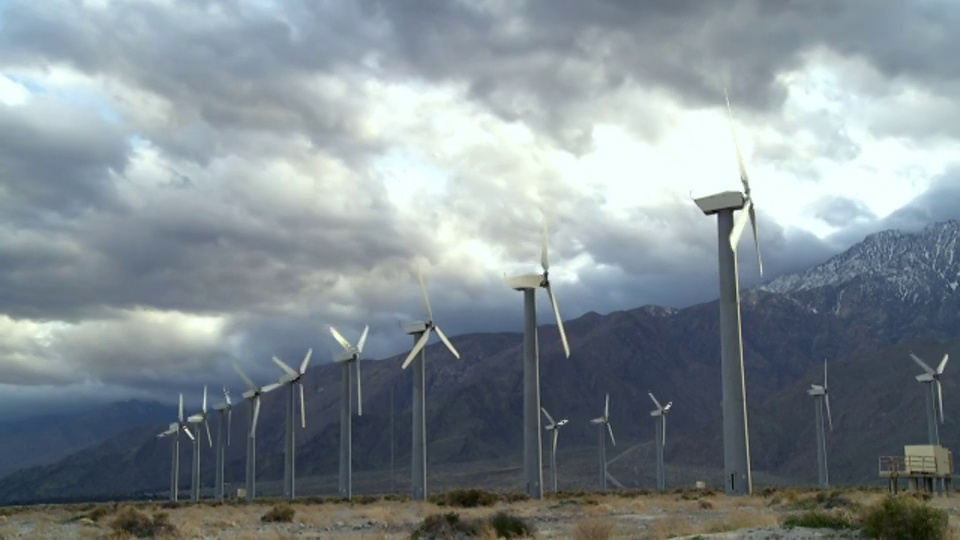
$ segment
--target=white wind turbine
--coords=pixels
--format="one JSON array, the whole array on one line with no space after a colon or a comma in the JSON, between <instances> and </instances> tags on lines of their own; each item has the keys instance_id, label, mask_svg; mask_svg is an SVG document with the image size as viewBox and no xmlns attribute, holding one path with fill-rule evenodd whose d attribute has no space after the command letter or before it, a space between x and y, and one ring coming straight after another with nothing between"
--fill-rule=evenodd
<instances>
[{"instance_id":1,"label":"white wind turbine","mask_svg":"<svg viewBox=\"0 0 960 540\"><path fill-rule=\"evenodd\" d=\"M762 277L762 266L755 210L747 174L733 126L732 113L727 99L727 105L731 131L733 137L741 180L744 191L728 191L696 199L695 203L707 215L717 214L719 270L722 403L723 407L724 477L726 495L749 495L752 491L752 487L743 364L738 272L737 265L737 246L748 221L752 227L759 268ZM738 210L742 211L735 221L734 213Z\"/></svg>"},{"instance_id":2,"label":"white wind turbine","mask_svg":"<svg viewBox=\"0 0 960 540\"><path fill-rule=\"evenodd\" d=\"M200 446L201 442L199 438L193 439L193 456L192 479L192 497L193 501L199 501L201 493L200 476ZM204 385L201 412L190 416L187 420L190 423L198 425L202 424L205 430L207 436L209 447L213 446L211 434L208 421L207 402L207 387ZM199 426L195 429L199 432Z\"/></svg>"},{"instance_id":3,"label":"white wind turbine","mask_svg":"<svg viewBox=\"0 0 960 540\"><path fill-rule=\"evenodd\" d=\"M215 499L222 502L224 498L224 484L225 446L230 446L231 436L232 414L232 402L228 389L224 385L223 390L225 401L214 406L214 410L218 413L217 434L215 456L216 462L215 485ZM224 444L224 436L226 441Z\"/></svg>"},{"instance_id":4,"label":"white wind turbine","mask_svg":"<svg viewBox=\"0 0 960 540\"><path fill-rule=\"evenodd\" d=\"M505 280L508 286L524 293L523 381L524 387L523 412L524 432L524 466L525 492L530 496L538 499L543 497L542 474L542 444L540 422L539 354L538 345L535 293L540 287L545 289L552 305L565 355L569 359L570 350L555 296L549 278L549 262L547 230L546 222L544 222L541 250L541 265L544 273L516 276Z\"/></svg>"},{"instance_id":5,"label":"white wind turbine","mask_svg":"<svg viewBox=\"0 0 960 540\"><path fill-rule=\"evenodd\" d=\"M248 390L243 393L242 397L250 402L248 421L245 483L246 495L246 500L251 501L255 498L256 480L256 430L260 413L262 395L280 387L282 383L272 383L261 387L254 384L250 378L242 371L238 364L234 363L234 369L248 385Z\"/></svg>"},{"instance_id":6,"label":"white wind turbine","mask_svg":"<svg viewBox=\"0 0 960 540\"><path fill-rule=\"evenodd\" d=\"M807 391L808 395L814 397L815 403L816 432L818 467L818 483L821 488L825 488L829 486L826 444L825 440L824 417L824 406L830 430L833 430L827 382L827 360L824 358L824 376L823 385L812 384Z\"/></svg>"},{"instance_id":7,"label":"white wind turbine","mask_svg":"<svg viewBox=\"0 0 960 540\"><path fill-rule=\"evenodd\" d=\"M277 383L288 385L286 430L285 443L284 495L289 500L293 500L295 496L295 431L294 424L296 420L296 407L297 395L299 394L301 428L305 430L305 405L303 381L303 377L306 372L312 353L312 347L307 352L299 367L296 371L274 355L272 359L285 373Z\"/></svg>"},{"instance_id":8,"label":"white wind turbine","mask_svg":"<svg viewBox=\"0 0 960 540\"><path fill-rule=\"evenodd\" d=\"M369 327L366 325L355 347L341 335L334 327L330 325L330 332L343 349L342 353L334 353L333 360L342 364L342 383L340 437L339 492L342 498L352 499L352 419L351 415L352 397L352 381L350 365L356 364L357 415L362 417L362 391L360 375L360 359L368 335Z\"/></svg>"},{"instance_id":9,"label":"white wind turbine","mask_svg":"<svg viewBox=\"0 0 960 540\"><path fill-rule=\"evenodd\" d=\"M402 364L402 370L413 364L412 440L412 460L411 477L412 499L421 501L427 498L426 470L426 430L425 407L425 347L431 335L434 331L454 357L459 359L459 353L440 328L435 324L422 274L418 266L416 270L421 292L424 311L426 320L403 325L403 332L414 337L414 346Z\"/></svg>"},{"instance_id":10,"label":"white wind turbine","mask_svg":"<svg viewBox=\"0 0 960 540\"><path fill-rule=\"evenodd\" d=\"M157 435L158 438L173 437L172 444L171 480L170 497L170 501L177 501L179 493L179 457L180 453L179 438L179 434L182 430L192 442L194 436L188 427L184 417L183 393L179 395L179 401L177 421L169 425L167 430Z\"/></svg>"},{"instance_id":11,"label":"white wind turbine","mask_svg":"<svg viewBox=\"0 0 960 540\"><path fill-rule=\"evenodd\" d=\"M662 406L652 393L651 391L647 393L657 408L649 414L655 418L656 457L657 461L656 476L657 488L660 492L665 490L664 446L665 448L666 419L667 415L672 407L672 401L665 406Z\"/></svg>"},{"instance_id":12,"label":"white wind turbine","mask_svg":"<svg viewBox=\"0 0 960 540\"><path fill-rule=\"evenodd\" d=\"M544 427L545 431L551 432L552 439L551 444L550 464L552 476L552 485L554 494L558 492L558 477L556 457L559 429L568 423L568 419L562 419L556 422L545 408L541 407L541 410L546 417L549 423Z\"/></svg>"},{"instance_id":13,"label":"white wind turbine","mask_svg":"<svg viewBox=\"0 0 960 540\"><path fill-rule=\"evenodd\" d=\"M606 491L607 487L607 470L606 447L605 442L607 433L608 433L612 443L615 447L615 440L610 422L609 411L609 394L606 394L604 412L602 416L593 419L589 422L598 426L599 439L600 477L600 481L601 491Z\"/></svg>"},{"instance_id":14,"label":"white wind turbine","mask_svg":"<svg viewBox=\"0 0 960 540\"><path fill-rule=\"evenodd\" d=\"M910 356L924 371L924 373L916 376L916 380L927 385L929 390L929 398L927 411L929 444L934 445L940 445L937 418L939 412L940 424L944 421L941 378L949 359L949 354L944 354L941 361L936 370L933 369L911 351Z\"/></svg>"}]
</instances>

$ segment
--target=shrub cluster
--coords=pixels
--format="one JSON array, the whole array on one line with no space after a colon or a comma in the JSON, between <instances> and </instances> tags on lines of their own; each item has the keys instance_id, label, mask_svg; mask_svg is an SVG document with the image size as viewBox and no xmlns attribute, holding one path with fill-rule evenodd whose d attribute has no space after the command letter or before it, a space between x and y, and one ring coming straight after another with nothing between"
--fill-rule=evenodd
<instances>
[{"instance_id":1,"label":"shrub cluster","mask_svg":"<svg viewBox=\"0 0 960 540\"><path fill-rule=\"evenodd\" d=\"M848 516L835 512L830 512L819 510L811 510L804 513L786 518L783 523L784 528L804 527L811 528L846 529L854 529L858 527Z\"/></svg>"},{"instance_id":2,"label":"shrub cluster","mask_svg":"<svg viewBox=\"0 0 960 540\"><path fill-rule=\"evenodd\" d=\"M943 510L930 507L916 497L909 495L905 496L890 496L863 511L861 518L863 531L868 537L886 540L912 539L947 540L949 533L948 513Z\"/></svg>"},{"instance_id":3,"label":"shrub cluster","mask_svg":"<svg viewBox=\"0 0 960 540\"><path fill-rule=\"evenodd\" d=\"M492 533L498 538L503 538L507 539L532 537L535 529L521 518L503 512L499 512L486 519L462 520L458 514L454 512L441 514L435 514L426 517L421 524L411 535L411 539L443 539L475 537Z\"/></svg>"}]
</instances>

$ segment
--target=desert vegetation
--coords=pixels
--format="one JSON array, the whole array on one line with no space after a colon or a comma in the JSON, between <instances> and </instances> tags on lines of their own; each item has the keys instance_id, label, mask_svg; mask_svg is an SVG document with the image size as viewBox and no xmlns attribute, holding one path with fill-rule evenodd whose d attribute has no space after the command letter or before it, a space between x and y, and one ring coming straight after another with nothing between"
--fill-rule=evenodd
<instances>
[{"instance_id":1,"label":"desert vegetation","mask_svg":"<svg viewBox=\"0 0 960 540\"><path fill-rule=\"evenodd\" d=\"M335 498L309 497L292 503L270 500L248 503L239 501L190 503L145 502L0 508L0 538L295 538L300 537L398 539L417 538L573 538L578 540L695 538L735 531L793 533L798 538L815 528L839 538L928 538L933 540L960 537L960 525L956 517L960 496L931 498L905 494L893 497L877 490L840 490L764 489L749 497L731 498L706 490L680 490L665 494L642 492L589 493L561 493L537 502L518 495L477 490L458 490L433 495L427 503L415 503L404 497L359 497L351 501Z\"/></svg>"}]
</instances>

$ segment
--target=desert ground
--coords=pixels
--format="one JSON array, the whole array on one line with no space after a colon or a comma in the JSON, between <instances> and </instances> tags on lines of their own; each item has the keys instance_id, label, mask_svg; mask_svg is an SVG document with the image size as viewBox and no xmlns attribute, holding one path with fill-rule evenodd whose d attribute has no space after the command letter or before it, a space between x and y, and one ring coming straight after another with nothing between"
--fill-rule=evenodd
<instances>
[{"instance_id":1,"label":"desert ground","mask_svg":"<svg viewBox=\"0 0 960 540\"><path fill-rule=\"evenodd\" d=\"M408 538L430 515L456 513L461 521L480 521L501 512L518 517L533 527L533 538L570 538L590 540L609 538L861 538L859 530L847 529L783 527L785 519L818 509L840 516L855 516L858 509L876 503L886 495L880 491L846 490L765 490L748 497L732 498L706 491L684 491L667 494L625 493L604 494L578 493L551 495L542 501L524 500L500 494L489 506L459 507L463 501L438 497L427 503L366 497L350 502L310 497L288 505L294 511L290 522L264 522L261 518L275 508L287 506L280 501L207 503L120 502L79 505L51 505L0 508L0 538L124 538L133 536L118 529L118 521L131 513L156 520L156 514L163 512L161 536L176 538L294 538L393 539ZM959 496L931 498L926 504L948 511L953 537L960 538ZM481 531L478 537L495 538L496 533L490 527Z\"/></svg>"}]
</instances>

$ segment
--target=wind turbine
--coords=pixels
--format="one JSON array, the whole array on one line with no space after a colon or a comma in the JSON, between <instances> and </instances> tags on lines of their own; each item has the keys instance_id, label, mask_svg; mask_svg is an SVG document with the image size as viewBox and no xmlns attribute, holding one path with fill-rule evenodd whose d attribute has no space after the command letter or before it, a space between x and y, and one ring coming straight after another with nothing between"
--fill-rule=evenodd
<instances>
[{"instance_id":1,"label":"wind turbine","mask_svg":"<svg viewBox=\"0 0 960 540\"><path fill-rule=\"evenodd\" d=\"M455 358L460 358L459 353L440 328L435 324L422 274L417 266L417 275L421 291L425 320L403 325L403 332L414 337L414 346L402 364L402 369L406 369L413 362L412 441L412 458L411 477L412 499L421 501L426 499L427 494L426 473L426 435L425 412L425 347L433 330Z\"/></svg>"},{"instance_id":2,"label":"wind turbine","mask_svg":"<svg viewBox=\"0 0 960 540\"><path fill-rule=\"evenodd\" d=\"M196 437L193 441L193 454L192 483L191 488L193 501L199 501L201 492L200 477L200 440ZM207 406L207 387L204 386L201 412L188 417L187 421L190 423L204 426L210 447L213 446L211 433L209 428ZM199 426L197 430L199 433Z\"/></svg>"},{"instance_id":3,"label":"wind turbine","mask_svg":"<svg viewBox=\"0 0 960 540\"><path fill-rule=\"evenodd\" d=\"M598 426L600 450L600 477L601 491L606 491L607 487L607 471L606 448L605 443L606 435L605 431L608 432L612 443L615 447L615 440L609 418L609 394L606 394L604 412L602 416L593 419L589 422Z\"/></svg>"},{"instance_id":4,"label":"wind turbine","mask_svg":"<svg viewBox=\"0 0 960 540\"><path fill-rule=\"evenodd\" d=\"M248 435L247 442L245 484L246 494L246 500L251 501L255 498L256 480L256 430L260 412L262 395L280 387L281 383L272 383L261 387L254 384L250 378L242 371L238 364L234 363L234 368L240 376L248 385L248 390L243 393L242 397L250 402Z\"/></svg>"},{"instance_id":5,"label":"wind turbine","mask_svg":"<svg viewBox=\"0 0 960 540\"><path fill-rule=\"evenodd\" d=\"M664 455L666 424L666 417L672 407L672 401L665 406L662 406L652 393L651 391L647 393L657 408L649 414L655 418L656 455L657 461L656 476L657 488L660 492L665 490L665 478Z\"/></svg>"},{"instance_id":6,"label":"wind turbine","mask_svg":"<svg viewBox=\"0 0 960 540\"><path fill-rule=\"evenodd\" d=\"M541 265L544 273L518 276L506 279L506 284L515 290L522 291L524 295L523 379L524 383L523 413L524 423L524 467L525 489L529 496L539 499L543 497L542 474L542 444L540 424L539 352L538 347L535 293L540 288L546 289L555 315L558 329L565 355L569 359L570 351L559 309L549 279L549 260L546 222L544 222L541 251Z\"/></svg>"},{"instance_id":7,"label":"wind turbine","mask_svg":"<svg viewBox=\"0 0 960 540\"><path fill-rule=\"evenodd\" d=\"M170 501L177 501L179 493L179 454L180 456L179 435L181 430L192 440L194 440L194 436L189 429L184 418L183 393L179 395L179 403L177 421L169 425L167 430L157 435L158 438L173 437L172 446L171 480L170 497Z\"/></svg>"},{"instance_id":8,"label":"wind turbine","mask_svg":"<svg viewBox=\"0 0 960 540\"><path fill-rule=\"evenodd\" d=\"M541 407L541 410L548 420L549 424L545 426L544 430L551 432L552 438L551 445L550 464L552 476L553 493L558 493L557 469L556 456L558 437L560 428L568 423L568 419L562 419L559 421L555 421L545 408Z\"/></svg>"},{"instance_id":9,"label":"wind turbine","mask_svg":"<svg viewBox=\"0 0 960 540\"><path fill-rule=\"evenodd\" d=\"M930 398L928 404L928 430L929 444L934 445L940 445L937 421L937 412L939 408L940 424L944 421L943 410L942 389L940 380L949 358L949 354L944 354L941 361L936 370L933 369L922 360L918 356L911 352L910 356L918 365L924 369L924 373L916 376L916 380L920 382L928 385Z\"/></svg>"},{"instance_id":10,"label":"wind turbine","mask_svg":"<svg viewBox=\"0 0 960 540\"><path fill-rule=\"evenodd\" d=\"M754 203L752 199L748 178L733 125L732 114L727 100L728 115L736 152L740 176L744 191L728 191L696 199L695 203L707 215L717 214L719 267L721 362L723 406L724 471L725 491L727 495L749 495L752 490L744 376L737 257L737 246L748 220L752 226L760 273L762 277L762 265ZM738 210L742 211L734 220L734 212Z\"/></svg>"},{"instance_id":11,"label":"wind turbine","mask_svg":"<svg viewBox=\"0 0 960 540\"><path fill-rule=\"evenodd\" d=\"M825 488L829 486L824 424L824 404L826 408L826 415L829 425L830 430L833 430L830 408L827 381L827 360L824 358L824 378L823 385L812 384L807 391L808 395L813 396L815 401L816 434L817 446L818 470L818 483L821 488Z\"/></svg>"},{"instance_id":12,"label":"wind turbine","mask_svg":"<svg viewBox=\"0 0 960 540\"><path fill-rule=\"evenodd\" d=\"M271 359L286 373L277 383L288 385L286 432L285 440L284 495L288 500L293 500L295 496L295 432L294 425L296 418L296 399L299 388L301 429L305 429L305 407L304 390L302 377L305 373L312 354L312 347L306 354L300 365L299 370L295 370L275 356Z\"/></svg>"},{"instance_id":13,"label":"wind turbine","mask_svg":"<svg viewBox=\"0 0 960 540\"><path fill-rule=\"evenodd\" d=\"M352 419L351 415L352 397L352 381L350 363L356 364L357 410L357 415L362 417L362 391L360 375L360 359L368 334L369 326L367 325L361 335L355 347L341 335L334 327L330 325L330 332L344 350L333 355L333 360L342 364L342 391L341 402L340 445L339 490L340 496L348 499L352 498Z\"/></svg>"},{"instance_id":14,"label":"wind turbine","mask_svg":"<svg viewBox=\"0 0 960 540\"><path fill-rule=\"evenodd\" d=\"M232 414L232 402L228 389L224 385L223 390L225 402L215 405L214 409L218 414L217 432L218 432L215 455L216 461L215 486L215 499L222 502L224 498L224 480L225 446L230 446L231 436ZM224 437L226 437L226 444L224 444Z\"/></svg>"}]
</instances>

